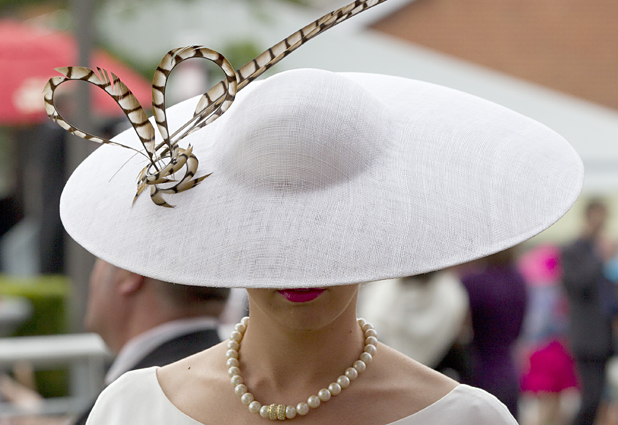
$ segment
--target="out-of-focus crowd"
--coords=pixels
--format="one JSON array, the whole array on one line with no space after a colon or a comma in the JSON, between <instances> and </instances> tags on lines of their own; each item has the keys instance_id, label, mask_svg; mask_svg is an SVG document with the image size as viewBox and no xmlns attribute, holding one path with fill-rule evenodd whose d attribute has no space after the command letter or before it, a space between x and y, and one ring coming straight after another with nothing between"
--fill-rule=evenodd
<instances>
[{"instance_id":1,"label":"out-of-focus crowd","mask_svg":"<svg viewBox=\"0 0 618 425\"><path fill-rule=\"evenodd\" d=\"M452 269L394 280L369 284L363 290L359 308L360 313L373 322L381 333L381 340L413 358L462 382L485 389L503 402L523 425L595 424L606 425L618 423L618 363L613 360L617 312L618 260L615 243L606 238L603 232L608 214L607 206L600 200L593 200L587 206L580 236L567 246L546 244L527 249L517 247Z\"/></svg>"}]
</instances>

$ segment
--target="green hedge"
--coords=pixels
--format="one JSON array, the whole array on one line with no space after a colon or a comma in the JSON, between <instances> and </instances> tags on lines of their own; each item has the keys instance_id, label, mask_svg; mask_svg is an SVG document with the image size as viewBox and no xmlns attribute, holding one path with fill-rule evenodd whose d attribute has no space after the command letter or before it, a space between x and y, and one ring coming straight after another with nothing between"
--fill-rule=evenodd
<instances>
[{"instance_id":1,"label":"green hedge","mask_svg":"<svg viewBox=\"0 0 618 425\"><path fill-rule=\"evenodd\" d=\"M0 296L19 296L27 298L32 302L33 312L31 318L19 326L12 336L27 336L61 334L68 333L68 314L71 286L68 277L51 275L26 278L0 275ZM68 395L68 369L62 370L42 370L36 372L36 379L39 392L45 397L59 397Z\"/></svg>"}]
</instances>

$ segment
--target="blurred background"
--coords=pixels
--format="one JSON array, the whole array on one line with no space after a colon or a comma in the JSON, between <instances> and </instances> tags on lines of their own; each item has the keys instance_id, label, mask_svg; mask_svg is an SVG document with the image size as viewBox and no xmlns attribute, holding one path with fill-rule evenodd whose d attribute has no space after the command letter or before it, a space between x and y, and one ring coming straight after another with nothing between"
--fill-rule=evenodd
<instances>
[{"instance_id":1,"label":"blurred background","mask_svg":"<svg viewBox=\"0 0 618 425\"><path fill-rule=\"evenodd\" d=\"M414 333L414 317L405 318L413 305L428 306L435 297L453 302L451 307L440 306L427 320L434 326L452 329L433 354L409 353L435 368L444 358L443 345L457 346L459 366L441 368L462 381L483 385L474 379L474 351L490 349L473 341L483 332L490 332L489 345L495 346L492 334L504 329L499 320L516 323L505 349L514 361L519 420L524 424L568 424L577 413L582 394L581 381L569 340L569 295L563 284L562 253L573 241L587 237L590 201L601 203L607 211L594 240L607 247L599 257L613 299L618 275L615 242L618 238L618 57L614 48L618 43L618 3L604 0L390 0L316 38L274 67L269 73L303 67L383 73L424 80L478 95L538 120L564 136L584 160L586 174L583 193L571 211L555 225L498 261L515 270L508 287L522 286L521 307L505 319L474 312L478 279L496 259L489 259L448 271L448 279L427 275L414 283L392 282L377 289L367 284L362 293L378 291L382 304L359 309L391 331L380 307L394 315L392 294L405 291L410 297L397 318L407 329L396 331ZM126 83L145 107L150 106L150 82L157 64L169 49L198 43L223 53L236 68L313 20L348 3L341 0L0 0L0 373L0 424L30 421L72 421L99 392L113 353L96 334L84 332L89 278L94 259L65 235L57 213L60 191L71 170L97 146L69 135L46 118L41 91L56 67L73 65L98 66L114 72ZM129 125L113 101L87 84L66 83L56 99L59 111L79 128L110 138ZM199 61L187 61L174 70L167 88L169 105L202 93L223 77L220 71ZM531 369L537 352L556 347L565 366L557 372L564 382L556 387L530 384ZM618 384L609 359L597 424L618 424ZM230 310L220 318L222 324L233 322L244 308L241 295L231 295ZM494 296L507 301L517 296L506 292ZM460 312L448 320L445 310Z\"/></svg>"}]
</instances>

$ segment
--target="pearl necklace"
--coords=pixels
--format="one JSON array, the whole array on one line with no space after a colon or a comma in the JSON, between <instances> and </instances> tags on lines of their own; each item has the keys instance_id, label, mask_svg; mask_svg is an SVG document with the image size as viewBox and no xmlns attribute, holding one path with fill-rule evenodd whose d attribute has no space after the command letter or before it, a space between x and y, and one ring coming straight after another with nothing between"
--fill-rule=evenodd
<instances>
[{"instance_id":1,"label":"pearl necklace","mask_svg":"<svg viewBox=\"0 0 618 425\"><path fill-rule=\"evenodd\" d=\"M309 408L318 408L321 403L329 400L332 396L336 396L363 372L371 361L377 350L377 333L371 324L359 318L358 323L364 333L365 339L365 344L363 352L351 367L347 368L343 375L339 376L336 381L318 391L317 395L311 395L306 402L301 402L294 406L288 406L280 404L263 405L255 399L244 384L239 366L238 351L245 332L249 323L249 317L244 317L234 328L227 345L228 349L226 353L228 372L235 392L240 398L242 403L246 405L251 413L258 413L264 418L268 418L272 420L280 420L293 419L297 415L304 416L309 412Z\"/></svg>"}]
</instances>

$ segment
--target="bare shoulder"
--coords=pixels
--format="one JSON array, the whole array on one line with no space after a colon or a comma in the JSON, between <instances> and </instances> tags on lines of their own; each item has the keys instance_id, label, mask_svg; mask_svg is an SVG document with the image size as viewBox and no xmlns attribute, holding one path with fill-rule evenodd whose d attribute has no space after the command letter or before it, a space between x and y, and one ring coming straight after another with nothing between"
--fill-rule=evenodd
<instances>
[{"instance_id":1,"label":"bare shoulder","mask_svg":"<svg viewBox=\"0 0 618 425\"><path fill-rule=\"evenodd\" d=\"M374 400L379 400L399 418L407 417L429 406L444 397L459 385L457 382L419 363L381 343L377 354L367 371L371 373L371 379L367 380L371 385Z\"/></svg>"},{"instance_id":2,"label":"bare shoulder","mask_svg":"<svg viewBox=\"0 0 618 425\"><path fill-rule=\"evenodd\" d=\"M458 383L452 379L418 362L383 344L379 345L379 355L375 356L374 368L380 371L381 375L389 378L392 382L396 382L412 391L422 390L442 396L446 394L456 387Z\"/></svg>"},{"instance_id":3,"label":"bare shoulder","mask_svg":"<svg viewBox=\"0 0 618 425\"><path fill-rule=\"evenodd\" d=\"M162 367L157 370L157 378L163 391L173 404L181 408L183 404L183 400L188 400L193 399L193 395L207 396L210 394L201 394L228 382L225 363L220 360L225 358L226 344L223 342L208 349L171 364Z\"/></svg>"}]
</instances>

